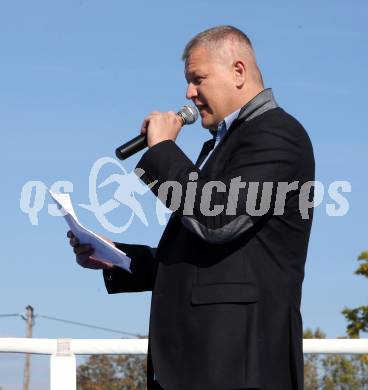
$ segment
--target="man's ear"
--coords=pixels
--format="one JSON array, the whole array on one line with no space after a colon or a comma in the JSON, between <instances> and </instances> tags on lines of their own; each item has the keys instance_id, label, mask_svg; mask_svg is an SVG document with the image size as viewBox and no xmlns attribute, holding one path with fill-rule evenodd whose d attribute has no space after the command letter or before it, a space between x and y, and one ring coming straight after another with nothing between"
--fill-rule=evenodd
<instances>
[{"instance_id":1,"label":"man's ear","mask_svg":"<svg viewBox=\"0 0 368 390\"><path fill-rule=\"evenodd\" d=\"M233 64L233 67L234 81L237 88L242 88L245 83L246 69L245 64L244 62L240 60L236 60Z\"/></svg>"}]
</instances>

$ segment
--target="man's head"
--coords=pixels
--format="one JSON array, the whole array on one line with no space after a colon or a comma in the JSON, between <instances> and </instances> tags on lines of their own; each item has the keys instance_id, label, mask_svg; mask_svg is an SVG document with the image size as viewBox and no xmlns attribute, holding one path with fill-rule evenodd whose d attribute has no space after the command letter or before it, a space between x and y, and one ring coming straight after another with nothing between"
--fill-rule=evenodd
<instances>
[{"instance_id":1,"label":"man's head","mask_svg":"<svg viewBox=\"0 0 368 390\"><path fill-rule=\"evenodd\" d=\"M250 40L243 32L231 26L219 26L204 31L195 36L186 46L182 57L185 62L185 74L188 84L186 97L192 100L199 110L201 115L203 127L213 130L217 130L217 125L228 115L245 104L263 90L263 83L261 74L258 68Z\"/></svg>"}]
</instances>

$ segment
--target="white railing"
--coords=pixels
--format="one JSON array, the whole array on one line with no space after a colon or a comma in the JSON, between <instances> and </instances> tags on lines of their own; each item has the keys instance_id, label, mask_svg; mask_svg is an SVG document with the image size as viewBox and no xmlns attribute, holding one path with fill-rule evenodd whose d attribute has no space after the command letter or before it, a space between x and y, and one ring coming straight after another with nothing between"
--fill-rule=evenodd
<instances>
[{"instance_id":1,"label":"white railing","mask_svg":"<svg viewBox=\"0 0 368 390\"><path fill-rule=\"evenodd\" d=\"M46 354L51 355L50 370L50 390L76 390L76 360L75 355L80 354L146 354L148 345L147 339L41 339L19 338L0 338L0 352L15 353L23 353ZM368 339L305 339L303 342L303 349L304 353L322 354L368 354Z\"/></svg>"}]
</instances>

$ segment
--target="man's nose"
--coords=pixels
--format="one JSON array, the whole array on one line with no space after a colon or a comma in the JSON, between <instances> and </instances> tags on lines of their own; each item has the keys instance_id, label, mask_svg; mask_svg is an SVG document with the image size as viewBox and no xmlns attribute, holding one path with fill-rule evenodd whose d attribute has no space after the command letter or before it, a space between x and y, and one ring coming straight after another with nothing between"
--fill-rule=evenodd
<instances>
[{"instance_id":1,"label":"man's nose","mask_svg":"<svg viewBox=\"0 0 368 390\"><path fill-rule=\"evenodd\" d=\"M187 89L186 94L186 98L188 99L192 99L197 96L197 90L195 86L191 83L189 83Z\"/></svg>"}]
</instances>

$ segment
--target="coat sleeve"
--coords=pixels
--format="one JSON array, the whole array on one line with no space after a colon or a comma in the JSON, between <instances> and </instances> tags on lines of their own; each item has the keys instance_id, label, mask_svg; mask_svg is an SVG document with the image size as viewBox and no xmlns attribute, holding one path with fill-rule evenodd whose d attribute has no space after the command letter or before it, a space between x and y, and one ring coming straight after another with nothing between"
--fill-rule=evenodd
<instances>
[{"instance_id":1,"label":"coat sleeve","mask_svg":"<svg viewBox=\"0 0 368 390\"><path fill-rule=\"evenodd\" d=\"M298 179L301 162L311 150L304 129L291 132L281 128L271 129L258 127L255 133L247 132L246 136L239 137L230 158L215 179L210 179L196 167L173 141L164 141L150 148L142 157L137 166L137 173L146 184L150 184L153 192L166 206L179 215L184 226L209 243L222 244L237 238L243 233L271 214L274 210L276 190L279 182L288 183ZM195 196L188 188L196 186ZM169 185L173 186L171 192L165 191Z\"/></svg>"},{"instance_id":2,"label":"coat sleeve","mask_svg":"<svg viewBox=\"0 0 368 390\"><path fill-rule=\"evenodd\" d=\"M118 267L113 266L112 270L104 270L103 275L106 288L109 294L125 292L133 292L152 291L155 277L156 267L156 260L155 256L156 252L156 248L152 248L148 246L140 245L135 245L119 243L115 243L116 247L123 251L131 258L131 268L132 274Z\"/></svg>"}]
</instances>

